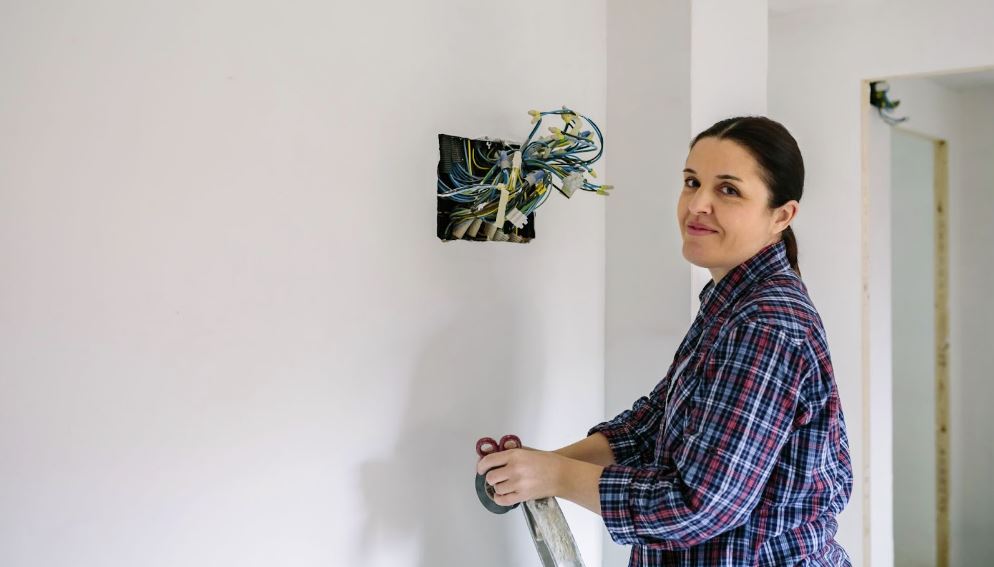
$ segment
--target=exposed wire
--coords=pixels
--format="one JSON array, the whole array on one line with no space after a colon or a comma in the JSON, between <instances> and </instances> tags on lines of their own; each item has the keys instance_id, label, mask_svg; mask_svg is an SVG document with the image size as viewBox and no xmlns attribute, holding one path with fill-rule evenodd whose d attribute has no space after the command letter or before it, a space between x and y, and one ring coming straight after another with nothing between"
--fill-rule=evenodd
<instances>
[{"instance_id":1,"label":"exposed wire","mask_svg":"<svg viewBox=\"0 0 994 567\"><path fill-rule=\"evenodd\" d=\"M895 117L890 114L899 106L900 102L899 100L890 101L887 96L889 89L889 84L885 81L876 81L871 83L871 105L877 108L878 114L887 124L892 125L898 124L907 121L909 117Z\"/></svg>"},{"instance_id":2,"label":"exposed wire","mask_svg":"<svg viewBox=\"0 0 994 567\"><path fill-rule=\"evenodd\" d=\"M521 218L530 215L547 200L551 186L569 198L578 190L609 196L612 185L592 183L587 177L597 178L593 165L603 155L603 135L595 123L587 117L564 106L560 109L542 112L535 110L529 111L533 126L528 136L517 150L501 149L502 144L487 145L466 141L464 159L453 163L447 180L439 176L437 189L438 197L452 200L460 205L451 214L446 234L450 234L454 226L478 219L493 223L505 212L498 210L502 187L508 191L506 210L513 212L514 225L520 228ZM562 127L550 126L548 135L536 137L545 117L557 116L564 122ZM521 152L520 167L514 167L514 154Z\"/></svg>"}]
</instances>

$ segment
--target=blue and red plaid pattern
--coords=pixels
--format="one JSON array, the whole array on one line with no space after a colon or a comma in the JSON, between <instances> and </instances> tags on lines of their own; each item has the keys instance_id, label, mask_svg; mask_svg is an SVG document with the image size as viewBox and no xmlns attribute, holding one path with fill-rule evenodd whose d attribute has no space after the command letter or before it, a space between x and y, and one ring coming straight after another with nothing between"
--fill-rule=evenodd
<instances>
[{"instance_id":1,"label":"blue and red plaid pattern","mask_svg":"<svg viewBox=\"0 0 994 567\"><path fill-rule=\"evenodd\" d=\"M789 266L783 241L767 246L716 283L712 280L701 292L701 307L666 375L649 393L613 419L590 428L588 435L599 431L608 438L616 463L605 467L599 482L601 513L606 527L615 543L633 545L629 566L851 565L847 553L834 539L838 515L849 500L853 479L844 419L822 322L808 295L806 287Z\"/></svg>"}]
</instances>

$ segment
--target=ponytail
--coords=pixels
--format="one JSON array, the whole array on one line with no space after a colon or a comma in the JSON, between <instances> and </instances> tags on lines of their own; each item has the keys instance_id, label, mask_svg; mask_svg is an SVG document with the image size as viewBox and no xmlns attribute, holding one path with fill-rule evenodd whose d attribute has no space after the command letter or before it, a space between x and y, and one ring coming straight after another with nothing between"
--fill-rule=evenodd
<instances>
[{"instance_id":1,"label":"ponytail","mask_svg":"<svg viewBox=\"0 0 994 567\"><path fill-rule=\"evenodd\" d=\"M790 225L782 233L782 238L786 246L786 253L791 267L800 278L801 275L798 263L798 251L796 237Z\"/></svg>"}]
</instances>

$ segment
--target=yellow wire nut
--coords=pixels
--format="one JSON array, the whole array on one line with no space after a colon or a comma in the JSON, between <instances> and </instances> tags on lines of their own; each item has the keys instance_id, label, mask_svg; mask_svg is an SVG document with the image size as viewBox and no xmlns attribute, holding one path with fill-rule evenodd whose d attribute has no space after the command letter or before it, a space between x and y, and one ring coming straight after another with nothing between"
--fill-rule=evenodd
<instances>
[{"instance_id":1,"label":"yellow wire nut","mask_svg":"<svg viewBox=\"0 0 994 567\"><path fill-rule=\"evenodd\" d=\"M593 178L597 178L597 175L594 169L590 167L589 172L589 173Z\"/></svg>"},{"instance_id":2,"label":"yellow wire nut","mask_svg":"<svg viewBox=\"0 0 994 567\"><path fill-rule=\"evenodd\" d=\"M516 187L522 162L522 155L520 151L516 150L513 155L512 160L512 168L508 185L506 190L511 194L516 193Z\"/></svg>"},{"instance_id":3,"label":"yellow wire nut","mask_svg":"<svg viewBox=\"0 0 994 567\"><path fill-rule=\"evenodd\" d=\"M537 110L530 110L529 109L528 114L532 116L531 124L535 124L540 120L541 116L541 112Z\"/></svg>"},{"instance_id":4,"label":"yellow wire nut","mask_svg":"<svg viewBox=\"0 0 994 567\"><path fill-rule=\"evenodd\" d=\"M614 185L603 185L595 191L597 192L595 193L606 196L610 196L610 191L614 189Z\"/></svg>"}]
</instances>

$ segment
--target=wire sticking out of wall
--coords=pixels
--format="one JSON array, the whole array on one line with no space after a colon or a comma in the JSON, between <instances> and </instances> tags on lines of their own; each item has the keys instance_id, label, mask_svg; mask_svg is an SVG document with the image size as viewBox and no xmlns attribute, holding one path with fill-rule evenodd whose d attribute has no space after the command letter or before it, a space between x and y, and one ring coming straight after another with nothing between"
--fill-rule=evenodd
<instances>
[{"instance_id":1,"label":"wire sticking out of wall","mask_svg":"<svg viewBox=\"0 0 994 567\"><path fill-rule=\"evenodd\" d=\"M463 239L528 242L535 236L534 225L535 212L546 200L553 187L569 199L579 190L607 196L614 186L594 183L586 177L596 178L597 174L592 166L603 155L603 135L595 123L587 117L564 106L560 109L543 112L531 110L533 128L523 143L519 145L491 139L470 139L440 134L437 192L438 208L437 236L444 241ZM559 116L563 126L548 126L549 134L535 137L546 116Z\"/></svg>"},{"instance_id":2,"label":"wire sticking out of wall","mask_svg":"<svg viewBox=\"0 0 994 567\"><path fill-rule=\"evenodd\" d=\"M870 98L870 102L872 106L876 107L880 116L887 124L892 125L898 124L907 121L910 117L895 117L890 115L900 104L899 100L890 101L887 96L889 89L889 84L885 81L875 81L870 84L871 89Z\"/></svg>"}]
</instances>

